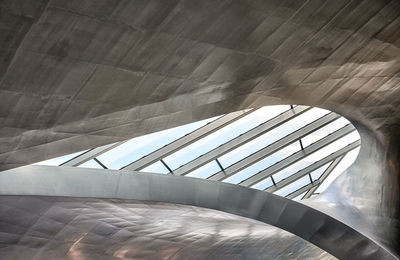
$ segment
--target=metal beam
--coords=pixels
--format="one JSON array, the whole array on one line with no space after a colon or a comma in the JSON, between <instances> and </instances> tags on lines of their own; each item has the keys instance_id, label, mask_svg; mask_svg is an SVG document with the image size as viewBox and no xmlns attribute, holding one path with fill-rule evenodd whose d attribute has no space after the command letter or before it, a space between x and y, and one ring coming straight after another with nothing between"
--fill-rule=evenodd
<instances>
[{"instance_id":1,"label":"metal beam","mask_svg":"<svg viewBox=\"0 0 400 260\"><path fill-rule=\"evenodd\" d=\"M237 137L223 144L207 153L203 155L174 170L175 175L184 175L198 168L220 156L265 133L273 129L299 115L311 109L310 107L301 106L297 106L292 109L288 110L277 116L252 129Z\"/></svg>"},{"instance_id":2,"label":"metal beam","mask_svg":"<svg viewBox=\"0 0 400 260\"><path fill-rule=\"evenodd\" d=\"M104 169L108 169L101 161L96 158L93 158L94 161L98 164Z\"/></svg>"},{"instance_id":3,"label":"metal beam","mask_svg":"<svg viewBox=\"0 0 400 260\"><path fill-rule=\"evenodd\" d=\"M294 163L315 152L321 149L327 145L352 132L356 129L350 124L349 124L332 133L310 145L306 147L302 150L291 155L282 160L263 170L243 181L238 185L247 186L252 186L261 181L267 178L277 172L289 166Z\"/></svg>"},{"instance_id":4,"label":"metal beam","mask_svg":"<svg viewBox=\"0 0 400 260\"><path fill-rule=\"evenodd\" d=\"M309 189L319 185L319 181L317 180L313 182L308 184L293 192L286 196L285 197L289 199L291 199L295 198L305 192L309 190Z\"/></svg>"},{"instance_id":5,"label":"metal beam","mask_svg":"<svg viewBox=\"0 0 400 260\"><path fill-rule=\"evenodd\" d=\"M140 170L175 152L180 149L218 130L227 125L232 123L237 120L255 111L257 109L253 109L246 111L239 111L230 113L215 120L194 131L159 149L121 168L121 169L134 170Z\"/></svg>"},{"instance_id":6,"label":"metal beam","mask_svg":"<svg viewBox=\"0 0 400 260\"><path fill-rule=\"evenodd\" d=\"M329 162L337 158L354 149L360 145L360 140L358 140L354 142L345 147L314 163L308 166L288 177L284 179L277 183L273 186L271 186L266 189L264 189L268 192L274 192L295 181L309 173L315 170Z\"/></svg>"},{"instance_id":7,"label":"metal beam","mask_svg":"<svg viewBox=\"0 0 400 260\"><path fill-rule=\"evenodd\" d=\"M303 137L321 128L335 120L341 116L334 113L330 113L318 119L288 135L282 138L260 150L233 164L224 170L225 174L223 175L218 173L210 177L211 180L222 180L227 178L235 174L241 170L246 168L251 165L261 160L298 140Z\"/></svg>"},{"instance_id":8,"label":"metal beam","mask_svg":"<svg viewBox=\"0 0 400 260\"><path fill-rule=\"evenodd\" d=\"M35 166L31 165L1 172L0 177L0 194L5 195L43 196L84 197L155 201L207 208L223 211L249 218L280 228L311 242L341 259L351 259L356 249L360 259L396 259L390 253L357 230L349 225L322 212L300 203L269 194L255 189L240 187L230 184L203 180L196 178L182 178L177 176L126 171L71 167ZM352 244L348 247L349 239L339 239L337 234L351 238ZM298 228L310 226L310 223L323 223L323 228L319 225L313 225L309 228ZM293 214L296 212L302 212L302 214ZM325 239L310 239L316 237Z\"/></svg>"},{"instance_id":9,"label":"metal beam","mask_svg":"<svg viewBox=\"0 0 400 260\"><path fill-rule=\"evenodd\" d=\"M224 172L224 169L222 165L217 158L215 160L222 172Z\"/></svg>"},{"instance_id":10,"label":"metal beam","mask_svg":"<svg viewBox=\"0 0 400 260\"><path fill-rule=\"evenodd\" d=\"M306 185L295 191L286 196L285 197L289 199L292 199L296 197L305 192L308 192L303 196L302 200L303 199L307 198L313 194L313 193L321 184L326 178L335 168L345 155L342 156L332 161L331 163L324 172L317 180L313 181L311 181L311 183ZM306 198L307 194L311 194L308 197L307 196Z\"/></svg>"},{"instance_id":11,"label":"metal beam","mask_svg":"<svg viewBox=\"0 0 400 260\"><path fill-rule=\"evenodd\" d=\"M346 155L342 155L344 156L339 157L332 162L320 177L318 180L318 185L317 185L313 187L309 190L307 192L303 198L304 199L310 198L311 196L318 188L329 175L336 167L341 161L344 157Z\"/></svg>"},{"instance_id":12,"label":"metal beam","mask_svg":"<svg viewBox=\"0 0 400 260\"><path fill-rule=\"evenodd\" d=\"M60 165L61 166L78 166L112 149L122 144L127 141L121 141L123 142L119 142L102 146L100 147L94 148L78 156L71 159L72 160L67 161Z\"/></svg>"},{"instance_id":13,"label":"metal beam","mask_svg":"<svg viewBox=\"0 0 400 260\"><path fill-rule=\"evenodd\" d=\"M171 174L173 174L173 171L172 170L164 160L160 159L160 161L169 172Z\"/></svg>"}]
</instances>

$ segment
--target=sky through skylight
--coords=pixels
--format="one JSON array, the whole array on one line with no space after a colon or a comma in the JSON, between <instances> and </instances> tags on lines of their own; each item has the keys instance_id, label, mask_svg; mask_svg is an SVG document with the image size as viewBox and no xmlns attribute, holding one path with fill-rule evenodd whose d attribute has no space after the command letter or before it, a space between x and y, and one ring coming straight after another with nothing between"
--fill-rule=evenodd
<instances>
[{"instance_id":1,"label":"sky through skylight","mask_svg":"<svg viewBox=\"0 0 400 260\"><path fill-rule=\"evenodd\" d=\"M169 152L163 156L153 158L137 171L165 174L175 174L175 171L184 176L206 179L218 180L228 183L248 186L261 190L272 189L275 194L297 200L309 197L322 192L334 181L337 176L353 163L358 154L360 137L357 131L347 130L343 134L339 133L349 127L350 122L342 117L332 117L330 112L324 109L284 105L280 106L269 106L249 111L244 111L236 117L228 115L223 115L150 134L134 138L119 144L114 148L78 162L78 167L104 169L120 169L151 157L154 152L163 149ZM37 163L37 165L62 165L73 159L85 158L87 150ZM301 136L275 150L274 144L283 138L289 138L297 135ZM318 119L318 125L307 132L300 132ZM249 134L260 128L265 129L255 136ZM242 136L252 136L249 140L243 140ZM327 161L322 165L317 167L319 161ZM183 140L187 140L184 145L179 145ZM212 123L215 128L209 129ZM264 153L264 157L257 156ZM332 164L337 167L328 167ZM307 173L305 169L311 169Z\"/></svg>"}]
</instances>

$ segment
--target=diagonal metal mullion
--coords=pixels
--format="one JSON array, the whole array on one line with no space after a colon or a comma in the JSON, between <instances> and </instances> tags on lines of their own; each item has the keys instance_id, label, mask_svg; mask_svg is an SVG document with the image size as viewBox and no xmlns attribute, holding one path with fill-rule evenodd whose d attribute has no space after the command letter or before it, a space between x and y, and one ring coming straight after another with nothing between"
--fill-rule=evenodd
<instances>
[{"instance_id":1,"label":"diagonal metal mullion","mask_svg":"<svg viewBox=\"0 0 400 260\"><path fill-rule=\"evenodd\" d=\"M140 170L150 165L184 147L202 138L243 117L253 112L258 109L253 109L246 111L239 111L227 114L203 126L184 136L149 154L121 168L123 169L136 170Z\"/></svg>"},{"instance_id":2,"label":"diagonal metal mullion","mask_svg":"<svg viewBox=\"0 0 400 260\"><path fill-rule=\"evenodd\" d=\"M277 183L273 186L268 187L265 191L270 192L274 192L297 180L311 172L319 168L329 162L337 158L354 149L360 145L360 140L358 140L354 142L322 159L304 168L284 179Z\"/></svg>"},{"instance_id":3,"label":"diagonal metal mullion","mask_svg":"<svg viewBox=\"0 0 400 260\"><path fill-rule=\"evenodd\" d=\"M208 152L180 167L174 170L175 175L184 175L196 169L228 152L257 137L279 126L297 116L311 109L310 107L301 106L297 106L292 109L288 110L273 118L246 132L231 140Z\"/></svg>"},{"instance_id":4,"label":"diagonal metal mullion","mask_svg":"<svg viewBox=\"0 0 400 260\"><path fill-rule=\"evenodd\" d=\"M98 164L104 169L108 169L101 161L96 158L93 158L94 161Z\"/></svg>"},{"instance_id":5,"label":"diagonal metal mullion","mask_svg":"<svg viewBox=\"0 0 400 260\"><path fill-rule=\"evenodd\" d=\"M252 186L261 181L267 178L277 172L289 166L294 163L315 152L323 148L327 145L352 132L356 129L350 124L347 125L319 140L299 151L289 156L284 159L261 171L252 176L247 179L242 181L239 185L246 186Z\"/></svg>"},{"instance_id":6,"label":"diagonal metal mullion","mask_svg":"<svg viewBox=\"0 0 400 260\"><path fill-rule=\"evenodd\" d=\"M106 145L100 147L94 148L82 154L67 161L60 165L61 166L78 166L90 160L95 158L100 155L122 144L127 141L123 141L115 143Z\"/></svg>"},{"instance_id":7,"label":"diagonal metal mullion","mask_svg":"<svg viewBox=\"0 0 400 260\"><path fill-rule=\"evenodd\" d=\"M216 180L222 180L231 176L257 162L280 150L312 132L316 131L340 117L340 116L334 113L330 113L326 115L297 130L294 132L282 138L260 150L250 155L226 168L225 169L225 177L219 178L220 175L214 175L209 179Z\"/></svg>"},{"instance_id":8,"label":"diagonal metal mullion","mask_svg":"<svg viewBox=\"0 0 400 260\"><path fill-rule=\"evenodd\" d=\"M317 179L315 182L311 183L308 184L287 195L285 198L291 199L295 198L301 194L305 192L314 187L319 185L319 181Z\"/></svg>"},{"instance_id":9,"label":"diagonal metal mullion","mask_svg":"<svg viewBox=\"0 0 400 260\"><path fill-rule=\"evenodd\" d=\"M172 170L166 162L165 164L165 161L161 159L160 161L169 172L171 174L173 174L173 171Z\"/></svg>"},{"instance_id":10,"label":"diagonal metal mullion","mask_svg":"<svg viewBox=\"0 0 400 260\"><path fill-rule=\"evenodd\" d=\"M317 185L313 187L309 190L307 192L303 198L304 199L311 197L311 196L318 188L329 175L336 167L341 161L344 157L346 155L342 155L344 156L339 157L332 162L320 177L317 181L318 181L318 185Z\"/></svg>"},{"instance_id":11,"label":"diagonal metal mullion","mask_svg":"<svg viewBox=\"0 0 400 260\"><path fill-rule=\"evenodd\" d=\"M296 197L305 192L306 192L302 199L303 199L307 198L312 195L313 193L321 184L327 177L335 168L343 158L345 155L342 156L332 161L330 164L320 177L316 180L308 184L293 192L286 196L285 197L289 199L292 199ZM307 197L307 194L311 194L308 197ZM309 176L311 173L310 171Z\"/></svg>"}]
</instances>

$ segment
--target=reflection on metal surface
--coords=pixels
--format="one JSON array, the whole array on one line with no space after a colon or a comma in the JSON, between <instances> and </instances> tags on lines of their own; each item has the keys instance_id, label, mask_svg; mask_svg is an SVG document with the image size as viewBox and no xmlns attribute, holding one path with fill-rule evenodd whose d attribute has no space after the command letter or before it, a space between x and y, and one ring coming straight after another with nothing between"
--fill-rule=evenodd
<instances>
[{"instance_id":1,"label":"reflection on metal surface","mask_svg":"<svg viewBox=\"0 0 400 260\"><path fill-rule=\"evenodd\" d=\"M258 260L271 259L335 259L333 256L308 242L283 230L260 222L218 211L195 207L164 203L127 200L95 199L47 197L0 196L0 220L1 224L0 240L2 244L0 248L0 258L9 260L44 259L165 259L196 259L200 260L207 259L223 260L240 259Z\"/></svg>"},{"instance_id":2,"label":"reflection on metal surface","mask_svg":"<svg viewBox=\"0 0 400 260\"><path fill-rule=\"evenodd\" d=\"M400 4L399 0L289 1L264 0L217 1L213 0L191 1L162 0L142 1L108 1L88 0L83 1L13 0L0 2L1 45L0 74L0 169L4 170L62 155L93 148L195 121L244 109L274 104L304 104L326 108L344 115L369 132L364 137L359 159L319 198L303 201L378 241L395 252L400 253L399 133L400 113L399 63ZM32 178L26 182L51 191L58 188L59 182L49 187ZM333 232L330 236L351 243L351 236L338 236ZM302 139L303 147L307 148L307 140ZM74 186L70 179L66 179L68 185ZM32 187L26 184L26 193Z\"/></svg>"},{"instance_id":3,"label":"reflection on metal surface","mask_svg":"<svg viewBox=\"0 0 400 260\"><path fill-rule=\"evenodd\" d=\"M399 238L400 233L395 216L398 212L399 197L394 195L399 193L398 178L399 149L398 146L399 142L395 139L388 143L383 143L368 129L358 124L357 128L361 136L362 142L360 153L355 163L337 178L333 183L324 193L309 200L304 200L303 203L321 211L335 218L359 231L388 248L398 257L400 242Z\"/></svg>"},{"instance_id":4,"label":"reflection on metal surface","mask_svg":"<svg viewBox=\"0 0 400 260\"><path fill-rule=\"evenodd\" d=\"M335 256L339 258L348 259L394 259L394 257L387 249L377 242L364 234L362 229L358 230L324 213L302 204L270 193L236 185L194 178L184 178L180 176L145 173L122 170L90 169L71 167L37 166L27 166L6 171L0 173L0 194L7 195L37 195L131 199L157 201L182 204L214 209L250 218L281 228L306 240Z\"/></svg>"}]
</instances>

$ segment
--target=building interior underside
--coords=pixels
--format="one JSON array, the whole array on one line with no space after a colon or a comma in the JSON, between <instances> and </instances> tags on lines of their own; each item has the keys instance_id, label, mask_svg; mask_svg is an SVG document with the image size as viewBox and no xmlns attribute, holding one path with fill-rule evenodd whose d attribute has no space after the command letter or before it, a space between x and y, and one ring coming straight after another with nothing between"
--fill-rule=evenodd
<instances>
[{"instance_id":1,"label":"building interior underside","mask_svg":"<svg viewBox=\"0 0 400 260\"><path fill-rule=\"evenodd\" d=\"M400 37L400 2L396 0L236 0L166 0L70 0L0 0L0 259L399 259L400 251L399 209ZM269 167L248 179L228 183L223 182L245 166L263 158L249 160L250 156L228 167L219 158L239 145L237 140L248 141L272 125L278 126L293 117L299 117L313 107L326 109L326 114L260 150L269 153L298 140L301 148L289 158L304 158L308 152L356 130L360 138L333 154L319 166L330 163L325 172L353 149L360 149L356 160L319 194L308 169L310 181L301 200L291 200L302 193L298 190L280 197L276 193L290 178L275 181ZM236 116L240 117L265 106L289 107L253 129L216 148L203 154L192 154L197 158L175 169L164 157L176 151L179 141L185 140L184 147L195 142L204 129L219 130ZM86 168L77 166L95 158L102 167L101 154L131 139L211 118L217 119L144 157L117 167ZM351 122L306 148L301 138L336 119L341 115ZM221 168L204 178L190 178L192 172L210 161ZM60 166L34 165L38 162L86 151ZM254 188L256 176L271 177L271 185L262 189ZM165 174L143 170L154 162L161 163L166 170Z\"/></svg>"}]
</instances>

